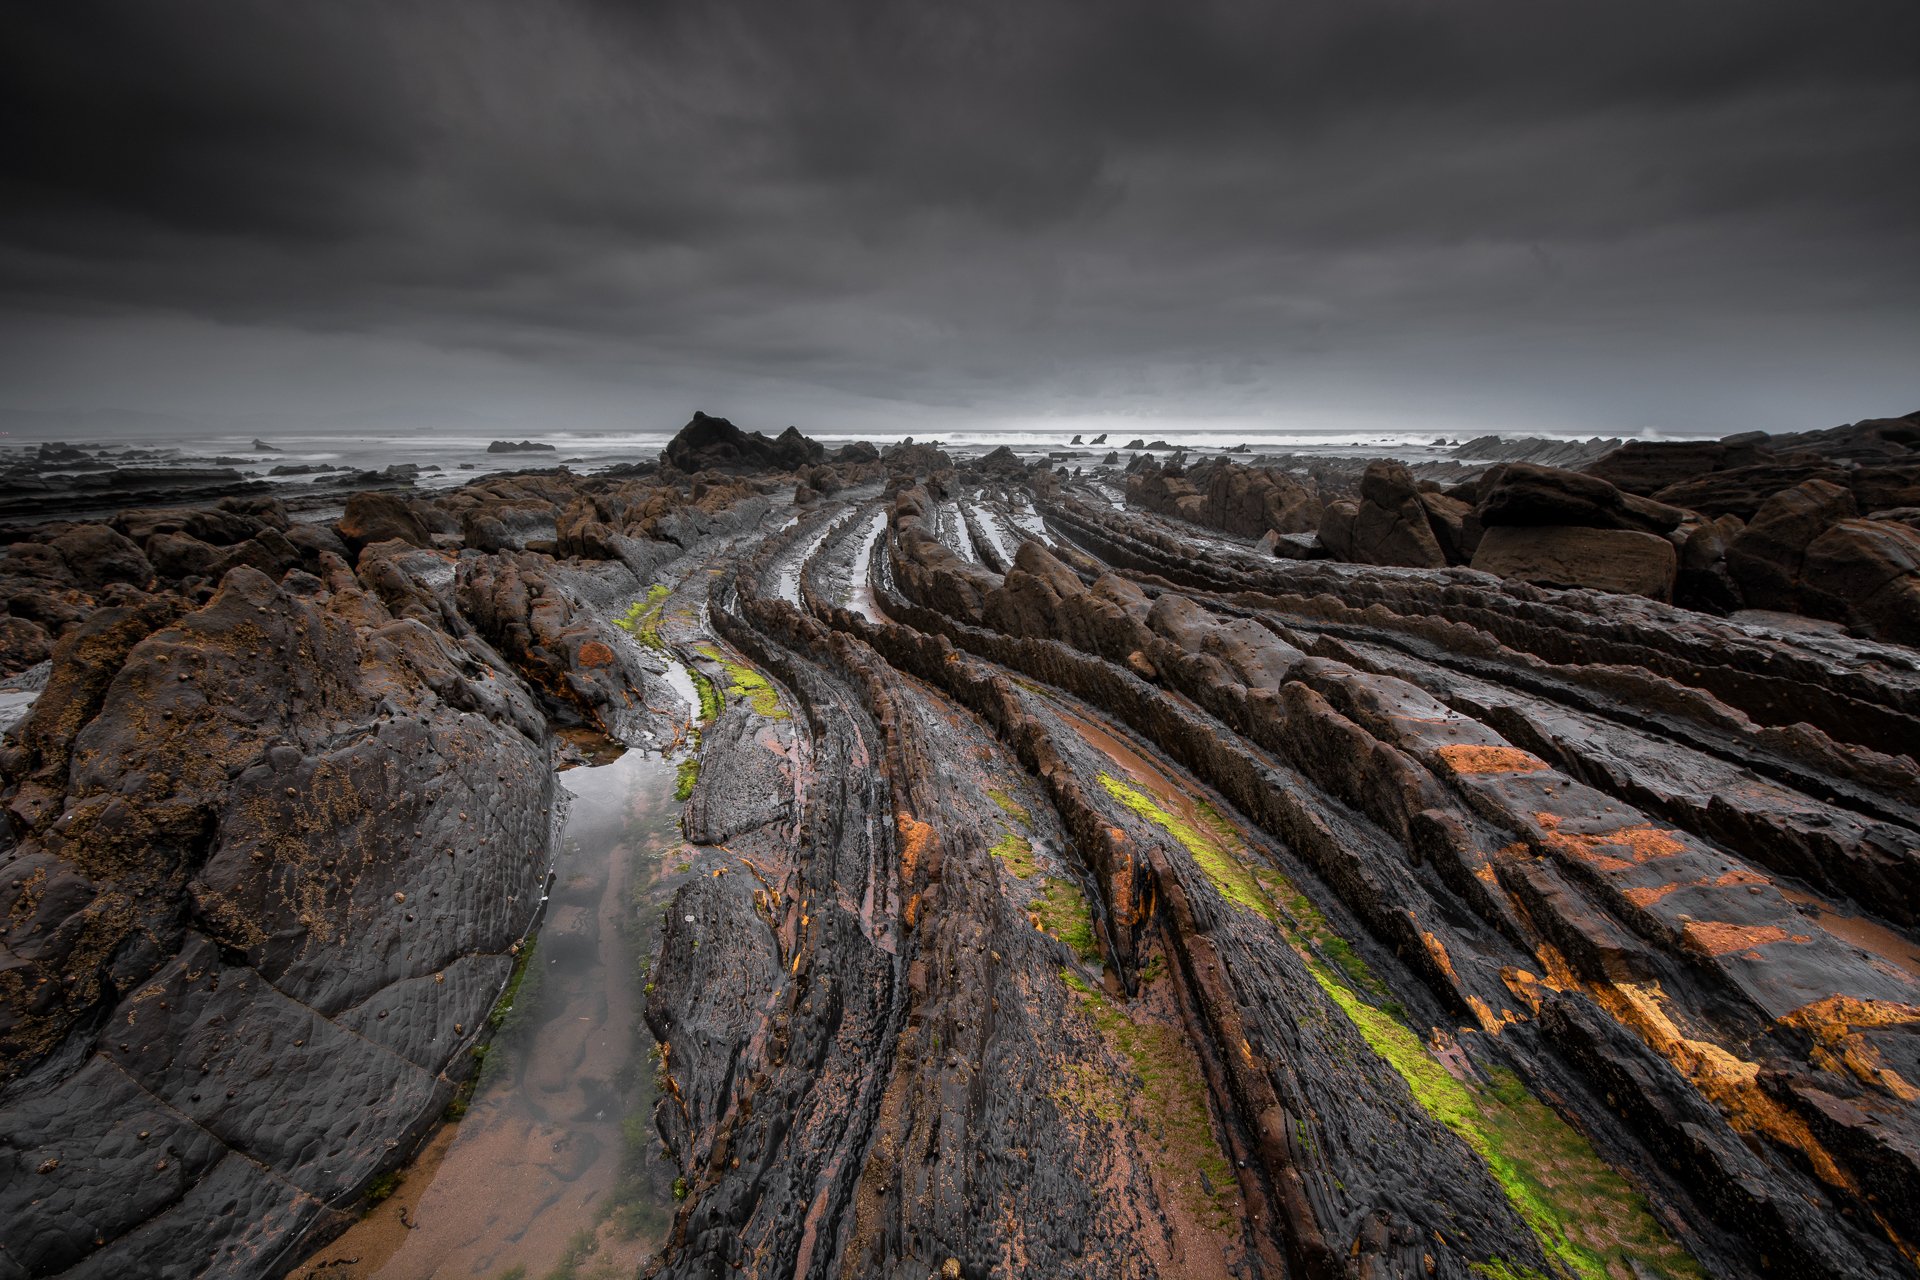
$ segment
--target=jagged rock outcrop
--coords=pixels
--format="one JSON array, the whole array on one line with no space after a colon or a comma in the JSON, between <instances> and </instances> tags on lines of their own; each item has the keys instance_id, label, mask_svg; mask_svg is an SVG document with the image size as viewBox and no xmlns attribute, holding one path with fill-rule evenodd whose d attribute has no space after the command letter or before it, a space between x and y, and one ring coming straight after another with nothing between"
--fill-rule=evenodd
<instances>
[{"instance_id":1,"label":"jagged rock outcrop","mask_svg":"<svg viewBox=\"0 0 1920 1280\"><path fill-rule=\"evenodd\" d=\"M1310 532L1319 526L1322 506L1313 488L1281 472L1237 464L1228 459L1216 459L1183 471L1173 467L1162 468L1147 454L1138 470L1130 470L1126 499L1137 506L1245 538L1257 539L1269 532L1284 533Z\"/></svg>"},{"instance_id":2,"label":"jagged rock outcrop","mask_svg":"<svg viewBox=\"0 0 1920 1280\"><path fill-rule=\"evenodd\" d=\"M691 420L671 439L662 454L663 462L688 475L709 471L737 473L771 470L789 470L824 461L825 449L790 426L772 440L759 432L744 432L729 421L696 411Z\"/></svg>"},{"instance_id":3,"label":"jagged rock outcrop","mask_svg":"<svg viewBox=\"0 0 1920 1280\"><path fill-rule=\"evenodd\" d=\"M1319 542L1336 558L1358 563L1426 568L1444 568L1449 559L1430 518L1424 498L1404 464L1381 459L1369 465L1361 481L1359 501L1345 499L1327 504L1319 528Z\"/></svg>"}]
</instances>

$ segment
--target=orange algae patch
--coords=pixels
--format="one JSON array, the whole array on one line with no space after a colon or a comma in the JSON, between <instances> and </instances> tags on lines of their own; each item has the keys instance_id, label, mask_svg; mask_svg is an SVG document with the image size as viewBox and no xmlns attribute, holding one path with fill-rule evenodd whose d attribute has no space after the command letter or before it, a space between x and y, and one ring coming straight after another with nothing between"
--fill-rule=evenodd
<instances>
[{"instance_id":1,"label":"orange algae patch","mask_svg":"<svg viewBox=\"0 0 1920 1280\"><path fill-rule=\"evenodd\" d=\"M931 825L916 819L909 813L900 810L895 816L899 839L899 855L901 876L903 883L911 884L917 868L933 844L936 836Z\"/></svg>"},{"instance_id":2,"label":"orange algae patch","mask_svg":"<svg viewBox=\"0 0 1920 1280\"><path fill-rule=\"evenodd\" d=\"M1905 1103L1920 1101L1920 1092L1896 1071L1885 1066L1877 1050L1863 1038L1853 1033L1856 1028L1876 1028L1920 1022L1920 1007L1898 1002L1857 999L1840 994L1806 1005L1783 1018L1782 1023L1810 1032L1816 1044L1810 1055L1812 1061L1823 1069L1850 1073L1868 1085L1876 1085Z\"/></svg>"},{"instance_id":3,"label":"orange algae patch","mask_svg":"<svg viewBox=\"0 0 1920 1280\"><path fill-rule=\"evenodd\" d=\"M1549 768L1546 762L1526 751L1511 747L1463 744L1441 745L1436 753L1453 773L1460 775L1476 775L1539 772Z\"/></svg>"},{"instance_id":4,"label":"orange algae patch","mask_svg":"<svg viewBox=\"0 0 1920 1280\"><path fill-rule=\"evenodd\" d=\"M615 658L613 651L605 644L599 641L590 640L582 644L578 651L578 664L583 667L592 668L607 667L613 665Z\"/></svg>"},{"instance_id":5,"label":"orange algae patch","mask_svg":"<svg viewBox=\"0 0 1920 1280\"><path fill-rule=\"evenodd\" d=\"M1578 858L1606 871L1622 870L1632 865L1681 853L1686 848L1673 831L1646 824L1620 828L1610 832L1587 834L1564 833L1559 829L1565 820L1561 815L1542 812L1532 815L1543 830L1543 841L1551 848Z\"/></svg>"},{"instance_id":6,"label":"orange algae patch","mask_svg":"<svg viewBox=\"0 0 1920 1280\"><path fill-rule=\"evenodd\" d=\"M1747 926L1723 922L1686 921L1681 928L1687 944L1698 952L1716 957L1749 950L1780 941L1806 943L1812 940L1810 935L1790 934L1780 926L1768 925Z\"/></svg>"},{"instance_id":7,"label":"orange algae patch","mask_svg":"<svg viewBox=\"0 0 1920 1280\"><path fill-rule=\"evenodd\" d=\"M1582 982L1554 946L1542 942L1537 953L1547 976L1543 979L1523 970L1503 970L1502 976L1511 990L1537 1012L1540 1000L1539 989L1584 991L1620 1024L1635 1032L1648 1047L1672 1064L1705 1097L1721 1109L1736 1130L1761 1134L1804 1154L1815 1173L1829 1185L1857 1195L1858 1185L1813 1133L1806 1121L1771 1097L1759 1083L1760 1065L1740 1058L1715 1043L1687 1037L1662 1007L1664 995L1656 984Z\"/></svg>"},{"instance_id":8,"label":"orange algae patch","mask_svg":"<svg viewBox=\"0 0 1920 1280\"><path fill-rule=\"evenodd\" d=\"M1629 888L1622 891L1622 896L1635 905L1642 908L1650 907L1674 891L1683 888L1709 886L1716 888L1724 888L1771 884L1767 878L1747 870L1735 868L1710 881L1677 881L1658 886Z\"/></svg>"},{"instance_id":9,"label":"orange algae patch","mask_svg":"<svg viewBox=\"0 0 1920 1280\"><path fill-rule=\"evenodd\" d=\"M1456 987L1460 982L1450 957L1442 941L1432 932L1421 930L1420 937L1424 947L1435 964Z\"/></svg>"}]
</instances>

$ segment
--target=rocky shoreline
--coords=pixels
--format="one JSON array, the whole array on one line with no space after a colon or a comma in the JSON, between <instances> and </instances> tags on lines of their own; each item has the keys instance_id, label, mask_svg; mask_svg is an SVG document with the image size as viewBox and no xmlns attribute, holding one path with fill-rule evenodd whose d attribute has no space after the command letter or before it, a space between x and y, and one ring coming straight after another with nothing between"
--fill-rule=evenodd
<instances>
[{"instance_id":1,"label":"rocky shoreline","mask_svg":"<svg viewBox=\"0 0 1920 1280\"><path fill-rule=\"evenodd\" d=\"M1798 436L1539 453L1428 480L1388 461L1352 473L1139 455L1125 470L768 437L698 414L654 466L496 475L436 494L364 487L315 521L250 492L19 529L1 561L0 668L31 702L1 749L0 1276L281 1275L346 1224L446 1111L539 908L552 855L555 765L586 750L665 743L686 717L665 677L669 655L701 681L701 750L681 821L693 855L662 928L645 1015L664 1051L657 1127L683 1182L656 1276L1908 1276L1920 1227L1920 414Z\"/></svg>"}]
</instances>

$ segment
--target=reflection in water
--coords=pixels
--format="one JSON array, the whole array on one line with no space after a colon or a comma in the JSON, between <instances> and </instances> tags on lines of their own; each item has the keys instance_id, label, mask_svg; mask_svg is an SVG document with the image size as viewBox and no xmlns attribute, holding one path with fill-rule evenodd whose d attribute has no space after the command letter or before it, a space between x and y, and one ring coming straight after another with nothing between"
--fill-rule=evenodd
<instances>
[{"instance_id":1,"label":"reflection in water","mask_svg":"<svg viewBox=\"0 0 1920 1280\"><path fill-rule=\"evenodd\" d=\"M674 764L631 751L610 764L561 773L571 800L546 916L522 981L488 1049L465 1118L437 1133L388 1201L295 1273L300 1276L346 1278L513 1277L632 1275L660 1240L671 1217L673 1170L663 1159L650 1115L655 1100L653 1042L642 1021L645 958L652 954L668 877L681 862Z\"/></svg>"}]
</instances>

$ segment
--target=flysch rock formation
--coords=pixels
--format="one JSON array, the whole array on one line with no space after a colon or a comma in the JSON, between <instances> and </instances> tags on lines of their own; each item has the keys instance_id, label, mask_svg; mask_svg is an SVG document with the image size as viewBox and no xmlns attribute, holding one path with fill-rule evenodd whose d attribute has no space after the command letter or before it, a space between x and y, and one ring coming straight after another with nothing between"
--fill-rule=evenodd
<instances>
[{"instance_id":1,"label":"flysch rock formation","mask_svg":"<svg viewBox=\"0 0 1920 1280\"><path fill-rule=\"evenodd\" d=\"M589 732L631 742L668 731L656 657L670 651L713 689L682 825L696 853L666 915L645 1014L662 1050L658 1132L683 1177L670 1231L647 1273L675 1277L1894 1277L1914 1274L1920 1207L1920 654L1877 596L1900 576L1843 578L1834 544L1911 526L1861 509L1862 432L1832 446L1831 477L1785 473L1747 517L1680 501L1641 450L1631 472L1504 461L1446 490L1385 463L1331 502L1298 477L1228 462L1074 474L1007 456L964 462L919 444L833 455L700 416L647 476L499 476L435 498L372 493L326 527L292 526L258 502L46 528L6 553L9 609L45 637L45 687L7 741L0 1033L0 1275L275 1275L352 1213L369 1180L404 1159L449 1095L540 896L555 755ZM610 627L640 597L653 625Z\"/></svg>"}]
</instances>

